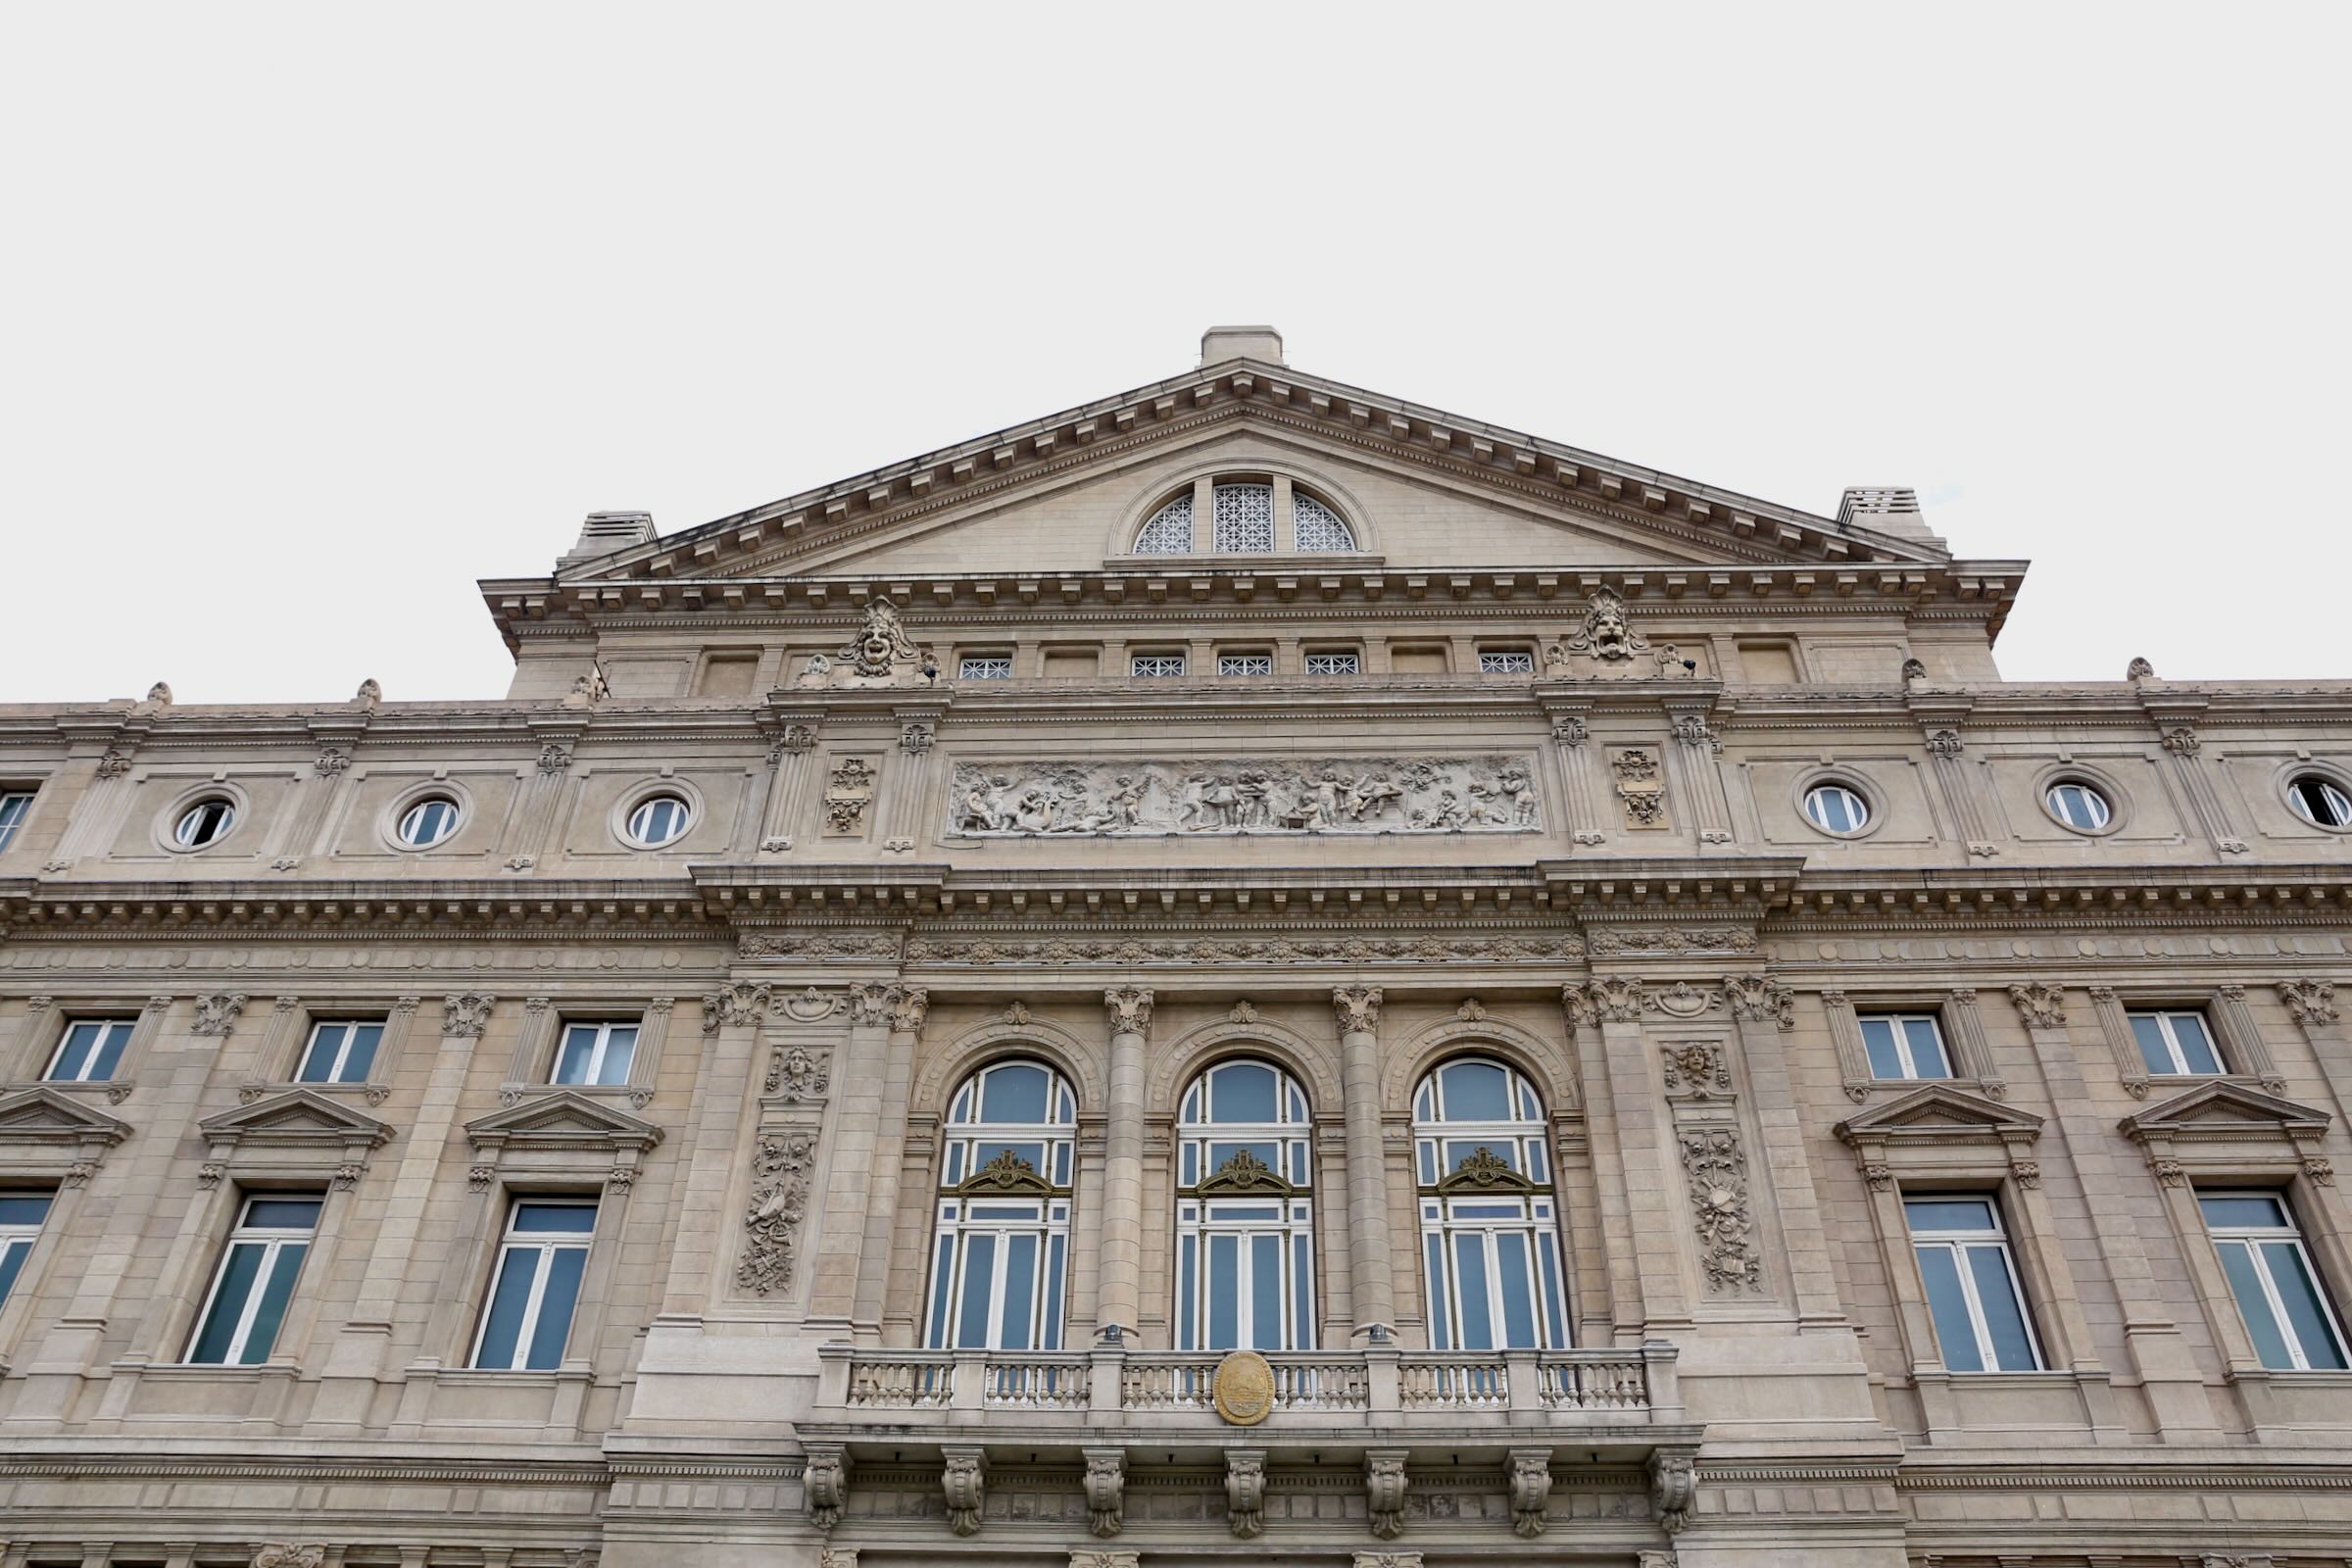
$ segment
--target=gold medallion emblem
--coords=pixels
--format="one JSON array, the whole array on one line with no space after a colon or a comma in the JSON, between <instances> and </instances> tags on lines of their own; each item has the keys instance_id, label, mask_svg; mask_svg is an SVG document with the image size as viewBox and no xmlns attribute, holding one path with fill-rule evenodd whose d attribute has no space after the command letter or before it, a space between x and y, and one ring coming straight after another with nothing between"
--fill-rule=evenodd
<instances>
[{"instance_id":1,"label":"gold medallion emblem","mask_svg":"<svg viewBox=\"0 0 2352 1568\"><path fill-rule=\"evenodd\" d=\"M1226 1355L1218 1365L1212 1380L1212 1397L1217 1414L1230 1425L1250 1426L1263 1421L1272 1411L1274 1390L1272 1368L1259 1353L1239 1349Z\"/></svg>"}]
</instances>

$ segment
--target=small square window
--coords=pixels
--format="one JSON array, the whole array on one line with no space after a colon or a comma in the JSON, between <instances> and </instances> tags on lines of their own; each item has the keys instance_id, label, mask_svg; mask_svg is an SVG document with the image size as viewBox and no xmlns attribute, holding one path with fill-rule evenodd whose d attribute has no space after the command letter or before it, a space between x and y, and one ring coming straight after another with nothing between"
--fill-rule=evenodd
<instances>
[{"instance_id":1,"label":"small square window","mask_svg":"<svg viewBox=\"0 0 2352 1568\"><path fill-rule=\"evenodd\" d=\"M0 850L6 850L15 838L21 824L29 810L33 796L28 792L0 792Z\"/></svg>"},{"instance_id":2,"label":"small square window","mask_svg":"<svg viewBox=\"0 0 2352 1568\"><path fill-rule=\"evenodd\" d=\"M132 1020L72 1020L44 1076L52 1082L95 1082L112 1080L135 1026Z\"/></svg>"},{"instance_id":3,"label":"small square window","mask_svg":"<svg viewBox=\"0 0 2352 1568\"><path fill-rule=\"evenodd\" d=\"M1012 659L1008 656L988 655L963 657L959 662L958 678L968 680L1009 680L1012 676Z\"/></svg>"},{"instance_id":4,"label":"small square window","mask_svg":"<svg viewBox=\"0 0 2352 1568\"><path fill-rule=\"evenodd\" d=\"M2151 1076L2219 1075L2226 1071L2201 1013L2194 1011L2132 1011L2129 1017L2137 1044Z\"/></svg>"},{"instance_id":5,"label":"small square window","mask_svg":"<svg viewBox=\"0 0 2352 1568\"><path fill-rule=\"evenodd\" d=\"M1883 1079L1943 1080L1953 1076L1936 1016L1925 1014L1863 1015L1859 1020L1873 1078Z\"/></svg>"},{"instance_id":6,"label":"small square window","mask_svg":"<svg viewBox=\"0 0 2352 1568\"><path fill-rule=\"evenodd\" d=\"M369 1074L384 1027L380 1021L338 1021L314 1024L312 1035L296 1076L298 1083L365 1083Z\"/></svg>"},{"instance_id":7,"label":"small square window","mask_svg":"<svg viewBox=\"0 0 2352 1568\"><path fill-rule=\"evenodd\" d=\"M1180 654L1150 654L1131 656L1131 676L1137 678L1165 678L1182 677L1186 670L1186 657Z\"/></svg>"},{"instance_id":8,"label":"small square window","mask_svg":"<svg viewBox=\"0 0 2352 1568\"><path fill-rule=\"evenodd\" d=\"M555 1084L619 1086L628 1083L638 1032L637 1025L609 1023L573 1023L566 1026L550 1081Z\"/></svg>"},{"instance_id":9,"label":"small square window","mask_svg":"<svg viewBox=\"0 0 2352 1568\"><path fill-rule=\"evenodd\" d=\"M1353 675L1360 673L1360 658L1354 652L1307 654L1304 661L1305 673L1311 676Z\"/></svg>"},{"instance_id":10,"label":"small square window","mask_svg":"<svg viewBox=\"0 0 2352 1568\"><path fill-rule=\"evenodd\" d=\"M1483 651L1479 655L1481 674L1505 675L1532 674L1534 670L1533 653L1518 650Z\"/></svg>"},{"instance_id":11,"label":"small square window","mask_svg":"<svg viewBox=\"0 0 2352 1568\"><path fill-rule=\"evenodd\" d=\"M1217 672L1221 676L1267 676L1273 673L1272 656L1265 654L1225 654L1218 657Z\"/></svg>"}]
</instances>

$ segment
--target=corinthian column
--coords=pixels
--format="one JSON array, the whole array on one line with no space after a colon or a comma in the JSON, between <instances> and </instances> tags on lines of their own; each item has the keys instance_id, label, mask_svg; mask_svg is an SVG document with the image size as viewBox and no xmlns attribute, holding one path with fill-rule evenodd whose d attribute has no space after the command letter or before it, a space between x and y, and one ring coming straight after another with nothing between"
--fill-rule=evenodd
<instances>
[{"instance_id":1,"label":"corinthian column","mask_svg":"<svg viewBox=\"0 0 2352 1568\"><path fill-rule=\"evenodd\" d=\"M1394 1321L1393 1281L1382 1138L1378 1027L1383 994L1378 987L1337 987L1332 995L1341 1038L1348 1204L1350 1297L1356 1333L1369 1333L1374 1343L1386 1343Z\"/></svg>"},{"instance_id":2,"label":"corinthian column","mask_svg":"<svg viewBox=\"0 0 2352 1568\"><path fill-rule=\"evenodd\" d=\"M879 1110L868 1170L869 1195L858 1266L858 1286L852 1326L858 1334L879 1336L883 1301L892 1258L891 1248L903 1179L913 1061L917 1039L927 1017L927 991L913 987L893 988L886 1024L889 1030Z\"/></svg>"},{"instance_id":3,"label":"corinthian column","mask_svg":"<svg viewBox=\"0 0 2352 1568\"><path fill-rule=\"evenodd\" d=\"M1103 1342L1114 1345L1134 1329L1140 1317L1143 1186L1145 1050L1152 1019L1153 992L1130 987L1105 990L1104 999L1110 1041L1110 1062L1102 1217L1099 1251L1101 1275L1098 1315Z\"/></svg>"}]
</instances>

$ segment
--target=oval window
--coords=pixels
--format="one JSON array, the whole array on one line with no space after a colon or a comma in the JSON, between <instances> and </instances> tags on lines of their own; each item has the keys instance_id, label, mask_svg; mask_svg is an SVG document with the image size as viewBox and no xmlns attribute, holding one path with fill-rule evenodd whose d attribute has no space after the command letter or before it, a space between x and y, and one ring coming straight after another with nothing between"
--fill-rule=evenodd
<instances>
[{"instance_id":1,"label":"oval window","mask_svg":"<svg viewBox=\"0 0 2352 1568\"><path fill-rule=\"evenodd\" d=\"M233 803L225 799L214 798L198 802L184 812L174 829L174 842L183 849L194 849L209 846L225 837L234 825L236 812Z\"/></svg>"},{"instance_id":2,"label":"oval window","mask_svg":"<svg viewBox=\"0 0 2352 1568\"><path fill-rule=\"evenodd\" d=\"M2331 828L2352 827L2352 800L2332 782L2316 774L2302 774L2291 780L2287 789L2288 798L2297 813L2316 825Z\"/></svg>"},{"instance_id":3,"label":"oval window","mask_svg":"<svg viewBox=\"0 0 2352 1568\"><path fill-rule=\"evenodd\" d=\"M413 848L423 848L439 843L454 831L459 815L457 805L448 798L433 797L416 802L403 814L397 834L402 843Z\"/></svg>"},{"instance_id":4,"label":"oval window","mask_svg":"<svg viewBox=\"0 0 2352 1568\"><path fill-rule=\"evenodd\" d=\"M670 795L655 795L640 803L632 811L628 820L628 833L639 845L656 847L671 842L683 834L689 822L689 808L681 798Z\"/></svg>"},{"instance_id":5,"label":"oval window","mask_svg":"<svg viewBox=\"0 0 2352 1568\"><path fill-rule=\"evenodd\" d=\"M2095 832L2104 829L2112 819L2112 809L2105 796L2093 786L2077 781L2067 781L2052 786L2045 795L2045 804L2050 813L2066 826L2083 832Z\"/></svg>"},{"instance_id":6,"label":"oval window","mask_svg":"<svg viewBox=\"0 0 2352 1568\"><path fill-rule=\"evenodd\" d=\"M1870 813L1866 803L1859 793L1841 784L1821 784L1808 790L1804 799L1804 809L1813 824L1826 832L1844 835L1859 832L1868 822Z\"/></svg>"}]
</instances>

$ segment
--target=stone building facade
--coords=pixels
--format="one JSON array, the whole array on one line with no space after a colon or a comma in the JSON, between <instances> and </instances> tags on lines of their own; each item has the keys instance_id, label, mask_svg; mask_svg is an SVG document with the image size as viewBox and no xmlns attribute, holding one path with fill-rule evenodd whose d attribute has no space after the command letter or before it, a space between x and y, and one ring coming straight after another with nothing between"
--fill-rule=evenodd
<instances>
[{"instance_id":1,"label":"stone building facade","mask_svg":"<svg viewBox=\"0 0 2352 1568\"><path fill-rule=\"evenodd\" d=\"M2352 974L2352 685L2003 682L1991 655L2025 564L1955 558L1901 489L1849 490L1835 517L1798 512L1293 370L1270 328L1217 328L1194 371L663 538L641 514L596 514L551 574L482 584L516 664L504 700L211 708L146 699L0 711L0 1564L457 1568L1241 1562L2069 1568L2352 1562L2352 1374L2344 1370L2352 1052L2333 986Z\"/></svg>"}]
</instances>

